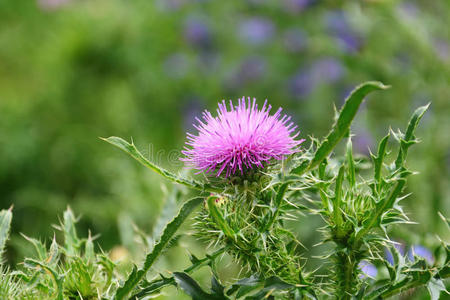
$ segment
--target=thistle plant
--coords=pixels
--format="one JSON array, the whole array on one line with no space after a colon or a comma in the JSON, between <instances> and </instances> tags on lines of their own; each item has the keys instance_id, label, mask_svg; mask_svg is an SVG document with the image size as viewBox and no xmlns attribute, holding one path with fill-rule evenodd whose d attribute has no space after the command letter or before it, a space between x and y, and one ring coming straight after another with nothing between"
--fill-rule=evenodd
<instances>
[{"instance_id":1,"label":"thistle plant","mask_svg":"<svg viewBox=\"0 0 450 300\"><path fill-rule=\"evenodd\" d=\"M419 142L414 132L428 105L415 110L404 132L391 130L380 142L376 151L367 158L353 155L351 124L363 100L369 93L389 88L378 82L367 82L357 87L346 100L327 136L322 139L300 139L297 127L278 109L273 115L267 102L259 109L256 100L242 98L236 103L220 102L217 116L205 110L202 120L197 118L196 134L188 133L182 159L189 167L205 175L192 178L167 171L144 157L133 144L117 137L103 139L123 150L146 167L178 185L186 186L196 193L194 198L183 200L177 213L151 238L142 232L147 250L144 261L133 266L128 272L122 272L106 254L94 252L93 238L79 239L75 229L76 219L70 209L65 212L61 226L56 227L64 233L64 245L60 246L54 238L49 250L39 241L27 237L37 250L37 258L26 259L22 270L11 272L2 266L0 292L7 299L23 298L92 299L145 299L153 297L169 286L175 286L194 299L384 299L425 286L433 300L447 293L444 282L450 275L450 250L448 242L438 239L433 254L420 254L421 248L414 246L408 254L399 250L399 242L390 237L391 227L412 223L403 210L401 201L407 201L406 179L415 172L408 169L406 162L409 148ZM201 258L189 253L191 264L186 268L150 279L150 274L154 274L154 264L167 248L176 244L179 228L187 219L192 219L194 236L207 247L207 254ZM320 257L322 265L318 268L310 267L309 249L305 249L301 238L291 224L299 225L299 214L320 216L323 226L309 229L321 235L321 244L329 245ZM3 210L0 216L0 251L4 247L11 218L11 210ZM240 271L236 278L225 278L219 262L226 256L231 258ZM202 267L210 268L211 286L203 286L191 276ZM345 142L345 154L337 155L334 150L341 142ZM450 220L439 214L443 222L450 228ZM176 202L170 202L171 210Z\"/></svg>"}]
</instances>

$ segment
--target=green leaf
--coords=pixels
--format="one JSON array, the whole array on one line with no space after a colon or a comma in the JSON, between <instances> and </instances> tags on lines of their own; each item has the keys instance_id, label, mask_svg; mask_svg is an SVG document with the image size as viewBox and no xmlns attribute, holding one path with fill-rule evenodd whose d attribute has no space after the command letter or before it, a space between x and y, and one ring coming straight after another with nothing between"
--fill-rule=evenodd
<instances>
[{"instance_id":1,"label":"green leaf","mask_svg":"<svg viewBox=\"0 0 450 300\"><path fill-rule=\"evenodd\" d=\"M225 298L224 291L224 286L222 286L215 276L212 276L211 283L211 289L214 294L221 297Z\"/></svg>"},{"instance_id":2,"label":"green leaf","mask_svg":"<svg viewBox=\"0 0 450 300\"><path fill-rule=\"evenodd\" d=\"M178 188L174 187L170 194L165 198L162 209L153 228L152 233L152 237L156 238L156 237L160 236L164 228L168 221L170 221L177 211L178 207L179 200L181 196L181 192Z\"/></svg>"},{"instance_id":3,"label":"green leaf","mask_svg":"<svg viewBox=\"0 0 450 300\"><path fill-rule=\"evenodd\" d=\"M321 163L331 152L342 138L348 133L351 123L355 116L359 107L363 100L370 92L378 90L383 90L390 87L386 86L379 82L374 82L370 81L362 84L355 88L347 99L340 112L336 122L327 136L317 150L313 158L307 166L299 166L292 171L293 173L300 174L312 169Z\"/></svg>"},{"instance_id":4,"label":"green leaf","mask_svg":"<svg viewBox=\"0 0 450 300\"><path fill-rule=\"evenodd\" d=\"M77 220L69 206L63 214L63 222L62 227L64 235L64 247L67 255L74 256L78 254L80 246L80 241L77 236L76 229L75 225Z\"/></svg>"},{"instance_id":5,"label":"green leaf","mask_svg":"<svg viewBox=\"0 0 450 300\"><path fill-rule=\"evenodd\" d=\"M191 213L199 204L203 202L203 198L197 197L185 202L178 213L167 225L163 231L159 241L155 245L151 252L147 254L143 267L139 270L135 267L124 284L116 291L115 299L126 299L139 282L144 279L146 274L179 228Z\"/></svg>"},{"instance_id":6,"label":"green leaf","mask_svg":"<svg viewBox=\"0 0 450 300\"><path fill-rule=\"evenodd\" d=\"M227 237L233 240L235 239L235 233L233 229L229 226L227 222L224 218L222 214L218 209L216 205L216 200L220 198L215 196L211 196L207 198L207 203L209 212L211 217L214 221L216 224Z\"/></svg>"},{"instance_id":7,"label":"green leaf","mask_svg":"<svg viewBox=\"0 0 450 300\"><path fill-rule=\"evenodd\" d=\"M272 292L277 291L282 291L291 289L295 287L295 286L288 283L276 276L272 276L266 279L260 278L254 275L250 277L246 278L240 280L234 284L232 286L227 292L228 297L233 294L237 291L235 298L237 299L242 297L258 289L260 289L257 293L251 296L246 297L245 299L253 300L260 299L266 299Z\"/></svg>"},{"instance_id":8,"label":"green leaf","mask_svg":"<svg viewBox=\"0 0 450 300\"><path fill-rule=\"evenodd\" d=\"M176 284L174 277L165 277L160 275L161 279L156 279L150 282L145 282L141 285L142 289L131 297L131 299L141 299L145 297L159 292L162 288L167 286ZM191 259L192 265L185 269L184 268L184 272L189 274L202 267L206 265L211 265L214 260L225 251L225 248L222 248L209 255L208 254L205 258L199 259L191 254Z\"/></svg>"},{"instance_id":9,"label":"green leaf","mask_svg":"<svg viewBox=\"0 0 450 300\"><path fill-rule=\"evenodd\" d=\"M355 175L355 165L353 157L352 144L351 138L349 137L347 144L347 150L346 155L347 159L348 175L348 181L351 187L354 187L356 182Z\"/></svg>"},{"instance_id":10,"label":"green leaf","mask_svg":"<svg viewBox=\"0 0 450 300\"><path fill-rule=\"evenodd\" d=\"M334 221L338 229L340 227L341 221L341 212L340 210L341 206L342 188L345 168L343 164L339 169L338 174L336 179L335 188L335 195L333 199L333 213Z\"/></svg>"},{"instance_id":11,"label":"green leaf","mask_svg":"<svg viewBox=\"0 0 450 300\"><path fill-rule=\"evenodd\" d=\"M291 289L295 287L295 286L288 283L287 283L278 277L276 276L271 276L264 281L264 288L254 295L246 297L245 299L248 300L258 300L267 299L273 292L278 291L283 291Z\"/></svg>"},{"instance_id":12,"label":"green leaf","mask_svg":"<svg viewBox=\"0 0 450 300\"><path fill-rule=\"evenodd\" d=\"M397 158L395 164L397 169L401 167L404 163L406 159L408 148L413 144L417 142L415 139L414 132L419 122L424 114L428 108L430 104L417 108L414 112L409 122L405 135L400 140L400 147Z\"/></svg>"},{"instance_id":13,"label":"green leaf","mask_svg":"<svg viewBox=\"0 0 450 300\"><path fill-rule=\"evenodd\" d=\"M47 249L44 243L39 240L29 237L23 234L21 234L25 239L33 245L35 249L38 256L38 259L42 261L46 259L47 259Z\"/></svg>"},{"instance_id":14,"label":"green leaf","mask_svg":"<svg viewBox=\"0 0 450 300\"><path fill-rule=\"evenodd\" d=\"M372 158L374 162L374 176L375 182L377 186L377 190L381 183L381 170L386 153L386 148L388 140L390 136L390 134L388 134L381 140L378 146L377 156L372 156Z\"/></svg>"},{"instance_id":15,"label":"green leaf","mask_svg":"<svg viewBox=\"0 0 450 300\"><path fill-rule=\"evenodd\" d=\"M205 292L196 281L187 274L183 272L174 272L174 277L176 282L181 289L187 294L192 297L193 300L199 300L228 299L224 296L219 296L211 294Z\"/></svg>"},{"instance_id":16,"label":"green leaf","mask_svg":"<svg viewBox=\"0 0 450 300\"><path fill-rule=\"evenodd\" d=\"M234 284L232 286L227 292L228 297L237 291L236 298L239 298L245 295L255 289L259 286L261 285L262 287L262 280L258 277L254 275L250 276L251 277L241 279Z\"/></svg>"},{"instance_id":17,"label":"green leaf","mask_svg":"<svg viewBox=\"0 0 450 300\"><path fill-rule=\"evenodd\" d=\"M64 300L63 293L63 291L64 275L60 274L54 269L51 267L36 260L28 258L26 258L24 262L24 265L28 268L34 269L36 270L46 272L44 273L49 274L55 286L55 291L56 297L54 297L58 300Z\"/></svg>"},{"instance_id":18,"label":"green leaf","mask_svg":"<svg viewBox=\"0 0 450 300\"><path fill-rule=\"evenodd\" d=\"M8 240L11 225L12 217L12 210L11 208L7 210L1 210L0 213L0 264L1 266L3 260L2 259L7 240Z\"/></svg>"},{"instance_id":19,"label":"green leaf","mask_svg":"<svg viewBox=\"0 0 450 300\"><path fill-rule=\"evenodd\" d=\"M428 283L427 286L431 299L432 300L436 300L440 299L440 295L442 291L446 291L445 285L441 279L432 278Z\"/></svg>"},{"instance_id":20,"label":"green leaf","mask_svg":"<svg viewBox=\"0 0 450 300\"><path fill-rule=\"evenodd\" d=\"M47 259L46 258L46 263L50 266L54 266L58 263L59 259L59 254L60 256L59 250L59 246L56 241L56 238L54 237L50 246Z\"/></svg>"},{"instance_id":21,"label":"green leaf","mask_svg":"<svg viewBox=\"0 0 450 300\"><path fill-rule=\"evenodd\" d=\"M356 240L360 239L366 235L371 229L381 224L381 220L382 216L385 212L393 207L396 201L400 195L406 183L406 179L399 179L397 183L394 188L388 196L380 201L376 204L375 211L371 212L370 218L366 220L363 224L363 228L358 232L356 236Z\"/></svg>"},{"instance_id":22,"label":"green leaf","mask_svg":"<svg viewBox=\"0 0 450 300\"><path fill-rule=\"evenodd\" d=\"M179 177L172 173L160 167L146 159L137 149L133 143L129 143L121 138L112 136L108 138L100 138L103 140L117 147L125 152L131 156L136 160L146 167L167 179L173 182L184 185L188 187L202 191L216 192L221 191L208 185L205 185L195 181Z\"/></svg>"}]
</instances>

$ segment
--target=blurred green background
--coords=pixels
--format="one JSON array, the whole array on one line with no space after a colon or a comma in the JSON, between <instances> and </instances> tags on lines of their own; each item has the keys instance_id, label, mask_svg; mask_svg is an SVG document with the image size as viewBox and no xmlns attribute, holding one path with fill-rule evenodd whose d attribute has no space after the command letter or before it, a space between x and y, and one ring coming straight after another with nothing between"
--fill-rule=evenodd
<instances>
[{"instance_id":1,"label":"blurred green background","mask_svg":"<svg viewBox=\"0 0 450 300\"><path fill-rule=\"evenodd\" d=\"M255 97L261 102L267 98L273 106L282 106L294 119L305 136L323 137L333 121L333 105L340 106L351 89L365 80L378 80L393 86L390 90L370 96L353 124L354 144L359 153L366 154L389 129L403 128L415 107L433 102L416 135L424 142L410 151L409 166L420 173L411 178L408 189L412 194L405 202L407 213L420 224L410 226L411 237L402 231L397 234L411 243L427 244L435 233L446 235L436 211L450 215L450 1L375 1L263 0L242 1L146 0L60 0L0 1L0 208L14 207L13 237L8 252L10 262L15 262L28 252L19 233L47 239L54 234L52 226L68 204L81 216L80 229L84 236L88 229L101 235L98 241L103 249L110 250L121 243L118 220L130 219L149 233L161 208L164 181L98 138L115 135L134 140L140 150L172 171L182 170L176 158L194 119L203 109L215 110L216 103L222 99L235 99L243 95ZM298 225L302 242L309 246L318 238L305 217Z\"/></svg>"}]
</instances>

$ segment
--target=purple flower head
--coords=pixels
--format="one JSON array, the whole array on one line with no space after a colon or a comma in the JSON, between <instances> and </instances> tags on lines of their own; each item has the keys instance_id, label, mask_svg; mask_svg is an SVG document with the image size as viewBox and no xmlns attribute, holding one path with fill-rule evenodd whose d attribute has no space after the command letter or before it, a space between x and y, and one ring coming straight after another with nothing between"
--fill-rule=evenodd
<instances>
[{"instance_id":1,"label":"purple flower head","mask_svg":"<svg viewBox=\"0 0 450 300\"><path fill-rule=\"evenodd\" d=\"M377 276L378 272L377 268L372 264L365 260L363 260L358 264L358 268L360 269L362 273L360 276L361 279L370 278L374 278Z\"/></svg>"},{"instance_id":2,"label":"purple flower head","mask_svg":"<svg viewBox=\"0 0 450 300\"><path fill-rule=\"evenodd\" d=\"M245 21L241 23L239 30L241 39L246 43L253 45L259 45L263 44L269 40L273 36L275 32L275 28L273 24L269 19L255 17Z\"/></svg>"},{"instance_id":3,"label":"purple flower head","mask_svg":"<svg viewBox=\"0 0 450 300\"><path fill-rule=\"evenodd\" d=\"M434 259L433 255L429 249L421 245L413 245L408 252L408 258L412 261L416 260L414 258L416 255L417 257L425 259L427 263L431 265L434 263Z\"/></svg>"},{"instance_id":4,"label":"purple flower head","mask_svg":"<svg viewBox=\"0 0 450 300\"><path fill-rule=\"evenodd\" d=\"M296 127L287 115L281 115L280 107L273 116L269 114L271 107L266 101L261 109L257 108L256 99L244 98L238 100L238 105L234 106L231 99L228 108L224 99L218 106L216 118L207 109L203 113L203 120L196 119L198 123L194 126L198 131L198 135L187 133L187 143L182 152L185 157L181 158L187 165L207 174L216 172L217 177L224 172L227 178L239 171L242 175L245 171L254 167L264 168L264 163L272 159L281 160L287 155L294 153L304 140L295 140L299 133L295 133Z\"/></svg>"}]
</instances>

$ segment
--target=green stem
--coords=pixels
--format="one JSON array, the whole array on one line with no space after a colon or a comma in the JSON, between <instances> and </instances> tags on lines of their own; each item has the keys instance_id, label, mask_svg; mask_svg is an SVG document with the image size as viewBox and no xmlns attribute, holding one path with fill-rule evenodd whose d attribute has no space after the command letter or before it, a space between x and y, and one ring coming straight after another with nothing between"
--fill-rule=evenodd
<instances>
[{"instance_id":1,"label":"green stem","mask_svg":"<svg viewBox=\"0 0 450 300\"><path fill-rule=\"evenodd\" d=\"M187 186L187 187L201 191L204 191L214 193L221 192L222 190L218 188L213 187L208 184L199 183L199 182L180 177L151 162L142 155L135 146L133 142L129 143L126 141L118 137L110 137L108 138L100 138L103 140L117 147L128 154L143 165L156 173L169 180L176 183Z\"/></svg>"},{"instance_id":2,"label":"green stem","mask_svg":"<svg viewBox=\"0 0 450 300\"><path fill-rule=\"evenodd\" d=\"M336 279L337 286L336 287L336 298L342 300L351 299L356 292L355 288L357 285L357 270L358 260L356 259L354 251L350 251L350 253L341 252L336 255L337 262Z\"/></svg>"}]
</instances>

